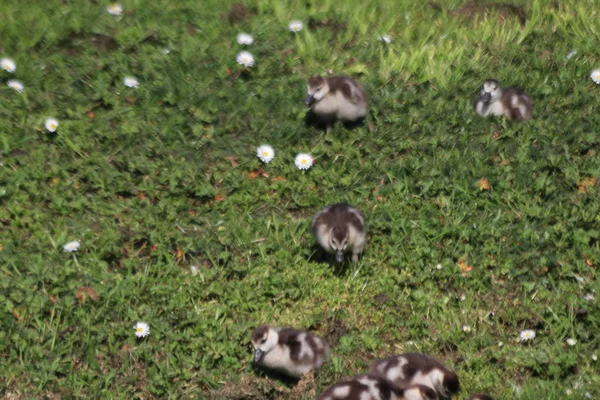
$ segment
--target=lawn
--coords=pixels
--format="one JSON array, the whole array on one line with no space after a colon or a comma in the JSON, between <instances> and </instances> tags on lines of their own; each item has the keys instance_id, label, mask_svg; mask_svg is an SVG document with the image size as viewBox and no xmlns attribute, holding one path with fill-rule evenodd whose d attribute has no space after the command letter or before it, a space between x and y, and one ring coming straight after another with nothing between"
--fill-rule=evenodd
<instances>
[{"instance_id":1,"label":"lawn","mask_svg":"<svg viewBox=\"0 0 600 400\"><path fill-rule=\"evenodd\" d=\"M310 399L341 378L364 372L374 360L393 353L419 351L432 354L459 373L462 400L474 392L486 392L498 399L600 399L600 318L598 272L600 261L600 87L589 76L600 64L600 13L595 0L534 0L500 4L489 1L335 0L244 1L124 0L122 15L110 15L105 1L5 1L1 3L0 56L14 59L17 70L0 72L0 394L6 398L83 398ZM252 368L251 330L264 323L309 329L328 340L333 356L304 388ZM306 124L305 82L311 75L347 74L363 82L370 98L375 133L362 126L349 130L338 124L328 133ZM361 209L368 221L367 248L357 265L326 263L309 232L310 219L320 208L343 200ZM471 105L484 78L526 88L534 100L534 119L524 123L476 116ZM297 170L293 158L300 152L311 153L316 163L307 171ZM256 157L257 145L273 145L276 157L267 165ZM133 327L139 320L150 324L151 335L137 339ZM246 49L256 60L248 69L236 62L236 55ZM255 43L246 47L235 42L239 32L251 33ZM294 34L287 27L291 20L302 20L305 28ZM48 116L60 121L55 133L44 127ZM22 94L5 84L12 78L23 82ZM535 330L536 338L521 343L521 331ZM77 252L62 249L71 240L81 243ZM124 85L127 75L137 78L137 88Z\"/></svg>"}]
</instances>

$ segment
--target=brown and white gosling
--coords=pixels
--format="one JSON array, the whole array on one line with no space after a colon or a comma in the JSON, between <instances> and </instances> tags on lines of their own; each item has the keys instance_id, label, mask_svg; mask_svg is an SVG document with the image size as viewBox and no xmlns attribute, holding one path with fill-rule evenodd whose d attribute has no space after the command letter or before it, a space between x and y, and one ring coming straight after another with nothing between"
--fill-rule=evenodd
<instances>
[{"instance_id":1,"label":"brown and white gosling","mask_svg":"<svg viewBox=\"0 0 600 400\"><path fill-rule=\"evenodd\" d=\"M368 102L367 96L363 87L360 83L348 77L340 76L334 76L328 77L316 76L309 79L307 85L307 95L305 99L305 104L327 127L328 133L337 119L343 122L353 122L367 118ZM372 124L368 123L369 129L373 130Z\"/></svg>"},{"instance_id":2,"label":"brown and white gosling","mask_svg":"<svg viewBox=\"0 0 600 400\"><path fill-rule=\"evenodd\" d=\"M474 109L480 115L485 117L490 115L503 116L511 120L524 121L531 119L533 103L531 98L523 89L517 88L510 88L504 89L500 86L499 82L493 79L488 79L483 82L480 90L480 94L474 103Z\"/></svg>"},{"instance_id":3,"label":"brown and white gosling","mask_svg":"<svg viewBox=\"0 0 600 400\"><path fill-rule=\"evenodd\" d=\"M317 241L322 248L329 253L335 254L337 262L343 262L345 252L352 252L352 261L356 263L364 248L366 240L366 230L365 219L361 212L356 208L344 203L341 203L329 206L318 212L314 217L311 224L311 230Z\"/></svg>"},{"instance_id":4,"label":"brown and white gosling","mask_svg":"<svg viewBox=\"0 0 600 400\"><path fill-rule=\"evenodd\" d=\"M329 347L324 340L306 331L289 328L274 327L263 325L255 329L252 334L251 341L255 349L254 362L261 366L276 370L294 378L299 378L313 370L318 369L329 357Z\"/></svg>"},{"instance_id":5,"label":"brown and white gosling","mask_svg":"<svg viewBox=\"0 0 600 400\"><path fill-rule=\"evenodd\" d=\"M439 395L443 397L450 397L460 390L459 379L456 373L448 368L431 356L423 353L406 353L404 354L396 355L386 359L378 361L371 366L370 373L374 375L383 377L389 381L395 386L417 385L417 384L426 386L434 390Z\"/></svg>"},{"instance_id":6,"label":"brown and white gosling","mask_svg":"<svg viewBox=\"0 0 600 400\"><path fill-rule=\"evenodd\" d=\"M319 396L317 400L437 400L437 396L434 390L428 387L420 385L416 385L404 387L398 387L393 385L385 379L381 377L372 375L359 375L357 377L346 379L333 385L328 388Z\"/></svg>"}]
</instances>

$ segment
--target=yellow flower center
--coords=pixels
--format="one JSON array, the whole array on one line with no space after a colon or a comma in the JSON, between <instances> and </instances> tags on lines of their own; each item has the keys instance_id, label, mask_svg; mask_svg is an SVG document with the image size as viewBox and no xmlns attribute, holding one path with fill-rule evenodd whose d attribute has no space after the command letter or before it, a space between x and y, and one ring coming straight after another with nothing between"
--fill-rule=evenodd
<instances>
[{"instance_id":1,"label":"yellow flower center","mask_svg":"<svg viewBox=\"0 0 600 400\"><path fill-rule=\"evenodd\" d=\"M142 333L144 331L143 327L137 327L137 331L138 333Z\"/></svg>"},{"instance_id":2,"label":"yellow flower center","mask_svg":"<svg viewBox=\"0 0 600 400\"><path fill-rule=\"evenodd\" d=\"M307 162L307 160L306 159L302 159L301 162L301 164L305 165Z\"/></svg>"},{"instance_id":3,"label":"yellow flower center","mask_svg":"<svg viewBox=\"0 0 600 400\"><path fill-rule=\"evenodd\" d=\"M599 72L595 74L595 78L598 79L600 79L600 72Z\"/></svg>"},{"instance_id":4,"label":"yellow flower center","mask_svg":"<svg viewBox=\"0 0 600 400\"><path fill-rule=\"evenodd\" d=\"M55 125L57 124L51 123L50 126L51 129L56 129L57 126Z\"/></svg>"},{"instance_id":5,"label":"yellow flower center","mask_svg":"<svg viewBox=\"0 0 600 400\"><path fill-rule=\"evenodd\" d=\"M263 153L262 153L264 157L266 157L270 154L269 153L268 151L263 151Z\"/></svg>"}]
</instances>

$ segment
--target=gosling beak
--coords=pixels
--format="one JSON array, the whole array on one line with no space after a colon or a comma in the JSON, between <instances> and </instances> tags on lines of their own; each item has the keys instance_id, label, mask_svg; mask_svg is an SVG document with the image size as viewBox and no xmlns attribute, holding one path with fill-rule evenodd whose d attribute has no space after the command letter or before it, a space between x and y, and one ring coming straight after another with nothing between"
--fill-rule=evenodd
<instances>
[{"instance_id":1,"label":"gosling beak","mask_svg":"<svg viewBox=\"0 0 600 400\"><path fill-rule=\"evenodd\" d=\"M315 101L315 97L314 99L313 95L308 94L305 99L304 101L306 105L306 106L310 108L314 103Z\"/></svg>"},{"instance_id":2,"label":"gosling beak","mask_svg":"<svg viewBox=\"0 0 600 400\"><path fill-rule=\"evenodd\" d=\"M491 99L491 93L485 92L481 97L484 103L489 103Z\"/></svg>"},{"instance_id":3,"label":"gosling beak","mask_svg":"<svg viewBox=\"0 0 600 400\"><path fill-rule=\"evenodd\" d=\"M342 263L344 259L344 254L343 250L338 250L336 253L336 260L338 263Z\"/></svg>"},{"instance_id":4,"label":"gosling beak","mask_svg":"<svg viewBox=\"0 0 600 400\"><path fill-rule=\"evenodd\" d=\"M255 363L259 363L262 359L264 355L264 352L260 349L256 349L254 357L254 361Z\"/></svg>"}]
</instances>

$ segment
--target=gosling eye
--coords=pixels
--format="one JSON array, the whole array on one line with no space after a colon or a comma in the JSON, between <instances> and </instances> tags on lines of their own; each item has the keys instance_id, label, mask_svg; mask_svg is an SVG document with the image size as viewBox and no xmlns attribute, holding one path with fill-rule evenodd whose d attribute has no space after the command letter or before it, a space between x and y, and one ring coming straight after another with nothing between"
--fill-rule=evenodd
<instances>
[{"instance_id":1,"label":"gosling eye","mask_svg":"<svg viewBox=\"0 0 600 400\"><path fill-rule=\"evenodd\" d=\"M261 344L264 344L266 342L267 338L263 338L261 341Z\"/></svg>"}]
</instances>

